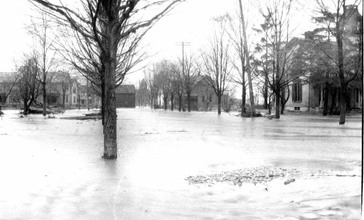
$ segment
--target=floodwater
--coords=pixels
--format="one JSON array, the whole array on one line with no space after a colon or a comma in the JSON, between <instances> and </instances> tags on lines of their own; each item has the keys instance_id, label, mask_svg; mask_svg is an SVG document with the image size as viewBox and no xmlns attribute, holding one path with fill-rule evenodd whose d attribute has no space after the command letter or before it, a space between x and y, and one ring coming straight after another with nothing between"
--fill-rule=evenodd
<instances>
[{"instance_id":1,"label":"floodwater","mask_svg":"<svg viewBox=\"0 0 364 220\"><path fill-rule=\"evenodd\" d=\"M361 163L361 148L362 126L361 117L348 117L345 125L339 126L337 117L306 116L298 115L283 116L280 120L261 118L239 118L225 113L219 117L215 112L195 112L191 113L144 109L118 109L118 159L110 161L102 160L103 142L101 120L65 120L60 117L83 114L85 110L66 111L65 115L57 115L55 119L48 118L38 115L19 118L15 111L8 110L0 120L0 219L185 219L360 219ZM303 170L326 171L332 175L298 177L290 184L283 184L288 179L278 178L266 183L245 183L239 186L228 183L208 184L190 184L185 178L196 175L206 175L245 168L270 167Z\"/></svg>"}]
</instances>

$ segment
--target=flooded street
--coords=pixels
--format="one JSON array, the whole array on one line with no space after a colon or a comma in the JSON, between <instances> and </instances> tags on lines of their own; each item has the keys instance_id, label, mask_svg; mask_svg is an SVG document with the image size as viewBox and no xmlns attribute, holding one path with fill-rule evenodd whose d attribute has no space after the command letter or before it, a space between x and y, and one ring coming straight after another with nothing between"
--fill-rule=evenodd
<instances>
[{"instance_id":1,"label":"flooded street","mask_svg":"<svg viewBox=\"0 0 364 220\"><path fill-rule=\"evenodd\" d=\"M67 120L60 117L87 113L83 110L66 111L65 115L57 115L55 119L44 118L39 115L19 118L16 111L4 111L5 115L0 118L0 219L192 219L360 219L361 163L361 138L362 118L355 116L348 117L345 125L339 126L337 117L285 115L279 120L269 120L265 118L242 118L224 113L219 118L215 112L175 112L145 109L118 109L118 160L108 161L102 159L103 145L101 120ZM259 167L293 169L303 172L322 172L324 175L303 175L295 178L295 182L284 184L288 177L280 177L268 182L235 185L228 182L193 184L185 179L190 176L213 174L247 168Z\"/></svg>"}]
</instances>

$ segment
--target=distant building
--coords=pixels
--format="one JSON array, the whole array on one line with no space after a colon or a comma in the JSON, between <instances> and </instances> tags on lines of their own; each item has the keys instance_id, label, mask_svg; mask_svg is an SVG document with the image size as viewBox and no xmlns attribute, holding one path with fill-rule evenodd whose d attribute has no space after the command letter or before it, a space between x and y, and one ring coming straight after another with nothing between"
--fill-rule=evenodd
<instances>
[{"instance_id":1,"label":"distant building","mask_svg":"<svg viewBox=\"0 0 364 220\"><path fill-rule=\"evenodd\" d=\"M320 109L324 108L325 86L324 82L319 82L312 80L313 74L309 73L294 80L289 84L290 96L286 104L286 110L296 110L305 111L311 109ZM346 50L349 51L346 55L355 55L359 51L351 49L354 47L353 46L349 47L347 45L355 45L362 47L363 20L358 10L357 6L352 5L348 5L345 10L349 17L350 16L344 28L344 47L346 46ZM356 79L349 84L347 88L347 109L363 108L363 94L362 73L359 73ZM328 109L332 112L338 112L340 103L340 98L339 94L340 86L336 83L330 83L330 90L327 95L328 99ZM305 39L299 38L293 38L290 43L295 45L294 49L300 47L305 48ZM336 48L336 43L333 38L332 46Z\"/></svg>"},{"instance_id":2,"label":"distant building","mask_svg":"<svg viewBox=\"0 0 364 220\"><path fill-rule=\"evenodd\" d=\"M69 73L61 72L51 72L48 77L51 81L47 83L47 99L45 103L49 107L61 107L69 109L72 108L97 108L101 106L101 99L95 92L92 88L81 84L77 78L70 77ZM6 107L21 108L23 104L22 103L20 96L18 84L13 83L16 73L0 73L0 104ZM36 100L36 103L44 103L43 97L40 93ZM9 95L5 101L5 98L9 92L12 85L14 85Z\"/></svg>"},{"instance_id":3,"label":"distant building","mask_svg":"<svg viewBox=\"0 0 364 220\"><path fill-rule=\"evenodd\" d=\"M190 103L191 111L208 111L217 110L218 106L218 101L217 96L211 87L201 78L200 79L196 86L193 90L190 96ZM230 109L230 99L228 94L224 94L221 99L221 107L222 111ZM181 109L184 111L188 111L188 99L185 93L182 98L182 105ZM163 100L163 94L159 94L157 103L160 106L164 105ZM174 107L177 108L179 107L179 102L177 94L174 99ZM171 104L171 99L168 99L168 104L169 108Z\"/></svg>"},{"instance_id":4,"label":"distant building","mask_svg":"<svg viewBox=\"0 0 364 220\"><path fill-rule=\"evenodd\" d=\"M191 110L206 111L217 110L218 100L217 96L212 88L202 79L201 79L194 90L191 97ZM229 109L229 96L227 92L223 95L221 99L221 107L222 111Z\"/></svg>"},{"instance_id":5,"label":"distant building","mask_svg":"<svg viewBox=\"0 0 364 220\"><path fill-rule=\"evenodd\" d=\"M0 105L9 106L15 108L20 107L20 102L19 89L15 83L16 79L16 73L14 72L1 72L0 75Z\"/></svg>"},{"instance_id":6,"label":"distant building","mask_svg":"<svg viewBox=\"0 0 364 220\"><path fill-rule=\"evenodd\" d=\"M119 108L135 108L136 96L136 90L134 85L121 85L116 88L116 107Z\"/></svg>"}]
</instances>

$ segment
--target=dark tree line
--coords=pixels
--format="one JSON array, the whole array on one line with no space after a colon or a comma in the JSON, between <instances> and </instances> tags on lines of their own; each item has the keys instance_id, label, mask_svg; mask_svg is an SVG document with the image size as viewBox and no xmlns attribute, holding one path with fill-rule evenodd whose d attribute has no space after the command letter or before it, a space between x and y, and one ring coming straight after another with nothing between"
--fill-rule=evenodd
<instances>
[{"instance_id":1,"label":"dark tree line","mask_svg":"<svg viewBox=\"0 0 364 220\"><path fill-rule=\"evenodd\" d=\"M324 114L327 114L327 107L328 95L330 88L330 80L334 81L334 85L336 80L339 84L340 118L339 124L345 124L345 116L347 111L348 101L348 87L354 80L362 78L363 43L362 22L362 16L358 15L356 9L360 1L354 1L352 4L348 5L346 0L338 0L329 4L321 0L316 0L320 14L313 19L321 26L308 34L308 35L319 51L323 54L327 61L324 66L327 66L324 77L325 79L325 95ZM333 6L334 10L330 10L330 6ZM349 38L354 36L354 41ZM360 22L360 25L356 25Z\"/></svg>"}]
</instances>

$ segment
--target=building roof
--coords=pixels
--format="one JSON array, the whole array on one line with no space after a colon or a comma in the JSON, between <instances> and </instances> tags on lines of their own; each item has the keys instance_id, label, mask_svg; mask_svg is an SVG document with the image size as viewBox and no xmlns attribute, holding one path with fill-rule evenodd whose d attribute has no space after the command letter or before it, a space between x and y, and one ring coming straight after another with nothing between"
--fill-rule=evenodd
<instances>
[{"instance_id":1,"label":"building roof","mask_svg":"<svg viewBox=\"0 0 364 220\"><path fill-rule=\"evenodd\" d=\"M136 90L134 85L121 85L116 88L116 93L136 93Z\"/></svg>"}]
</instances>

